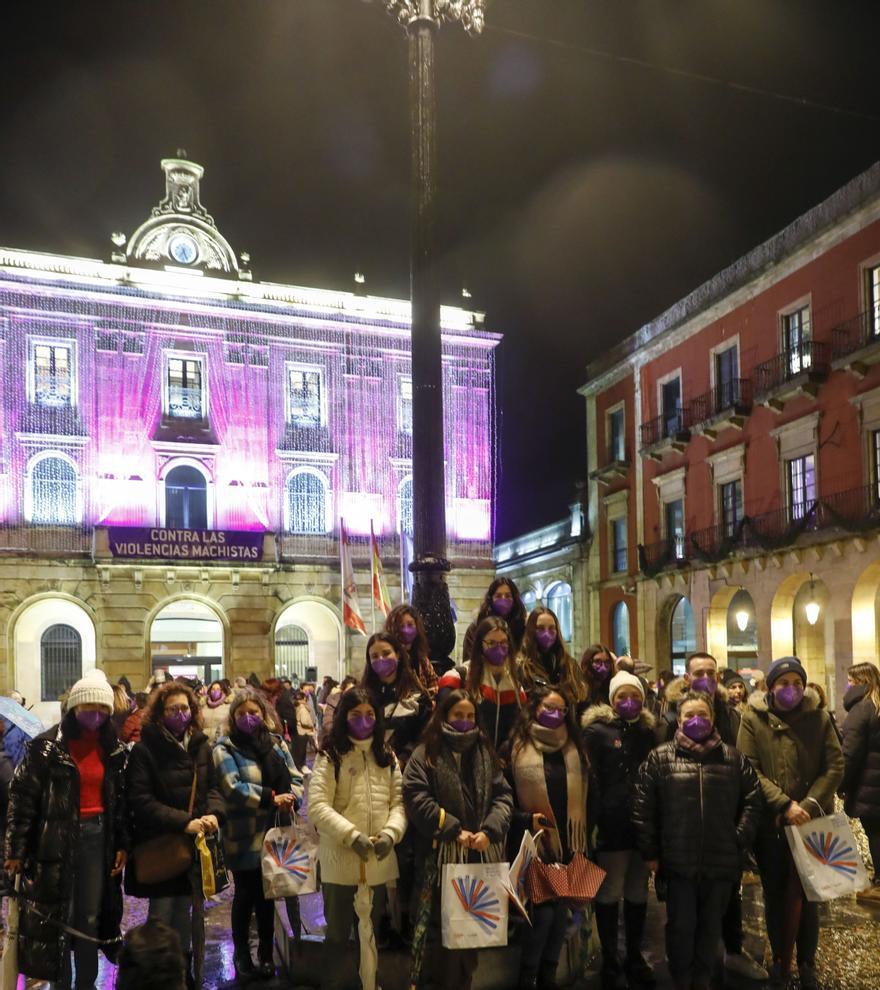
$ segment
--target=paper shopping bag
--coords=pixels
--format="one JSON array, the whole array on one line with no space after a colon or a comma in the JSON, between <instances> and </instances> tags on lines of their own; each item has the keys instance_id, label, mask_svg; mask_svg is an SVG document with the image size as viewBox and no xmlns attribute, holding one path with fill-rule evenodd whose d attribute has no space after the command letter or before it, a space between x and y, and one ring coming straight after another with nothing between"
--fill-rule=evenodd
<instances>
[{"instance_id":1,"label":"paper shopping bag","mask_svg":"<svg viewBox=\"0 0 880 990\"><path fill-rule=\"evenodd\" d=\"M528 899L528 893L526 887L526 879L530 865L537 855L536 839L543 833L539 832L534 837L527 829L523 835L519 850L510 867L506 888L510 900L527 921L532 924L525 906Z\"/></svg>"},{"instance_id":2,"label":"paper shopping bag","mask_svg":"<svg viewBox=\"0 0 880 990\"><path fill-rule=\"evenodd\" d=\"M826 901L856 893L868 886L867 872L859 852L847 817L843 812L815 819L801 826L786 826L786 835L805 895L809 901Z\"/></svg>"},{"instance_id":3,"label":"paper shopping bag","mask_svg":"<svg viewBox=\"0 0 880 990\"><path fill-rule=\"evenodd\" d=\"M508 898L506 887L508 881L509 863L475 863L470 864L448 864L443 867L441 889L441 930L443 947L449 949L466 949L507 946Z\"/></svg>"},{"instance_id":4,"label":"paper shopping bag","mask_svg":"<svg viewBox=\"0 0 880 990\"><path fill-rule=\"evenodd\" d=\"M314 827L297 819L293 825L268 829L264 838L261 857L262 880L264 895L268 900L315 892L317 888L316 866L318 851L318 838Z\"/></svg>"}]
</instances>

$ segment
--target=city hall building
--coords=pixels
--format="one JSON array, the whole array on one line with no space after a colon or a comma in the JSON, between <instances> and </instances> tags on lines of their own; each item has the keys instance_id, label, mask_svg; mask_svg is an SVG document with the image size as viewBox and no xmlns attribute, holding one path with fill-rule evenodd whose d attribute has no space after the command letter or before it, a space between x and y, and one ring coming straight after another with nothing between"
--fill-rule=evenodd
<instances>
[{"instance_id":1,"label":"city hall building","mask_svg":"<svg viewBox=\"0 0 880 990\"><path fill-rule=\"evenodd\" d=\"M341 621L339 519L351 536L362 613L371 624L368 541L371 525L378 538L393 602L400 600L400 537L412 530L412 396L409 301L254 281L245 255L236 255L200 202L201 166L181 158L164 160L165 196L131 237L117 236L109 263L0 247L0 691L16 688L48 715L66 687L95 664L140 688L157 667L208 678L241 674L338 675L362 664L365 640L345 630ZM486 331L480 313L443 306L442 327L447 526L453 571L450 584L462 631L492 575L494 352L500 336Z\"/></svg>"}]
</instances>

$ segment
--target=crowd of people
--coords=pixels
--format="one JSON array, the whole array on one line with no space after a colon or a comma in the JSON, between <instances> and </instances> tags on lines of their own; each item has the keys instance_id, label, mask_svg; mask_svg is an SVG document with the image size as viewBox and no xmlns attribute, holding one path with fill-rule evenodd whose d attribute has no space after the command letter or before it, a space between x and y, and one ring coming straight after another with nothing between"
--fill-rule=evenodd
<instances>
[{"instance_id":1,"label":"crowd of people","mask_svg":"<svg viewBox=\"0 0 880 990\"><path fill-rule=\"evenodd\" d=\"M526 830L535 835L541 862L566 865L578 854L594 859L606 874L590 912L577 911L576 921L594 920L601 949L602 990L651 986L656 976L643 948L650 883L666 907L666 958L677 990L707 990L722 943L725 969L784 987L795 969L804 990L815 987L820 914L801 889L783 829L833 812L837 794L865 828L876 870L880 861L880 677L873 663L850 667L841 729L797 657L776 658L762 674L722 670L709 653L694 653L680 676L664 670L650 684L639 662L595 643L577 661L567 650L556 614L541 605L528 614L513 580L492 582L465 638L462 665L433 661L418 610L401 605L367 642L363 672L317 686L276 680L195 685L159 673L139 694L93 670L68 691L60 724L34 739L13 766L0 754L0 792L7 796L5 871L21 883L18 966L26 975L85 990L96 982L99 946L120 968L119 986L137 986L144 942L149 936L180 948L185 986L196 984L202 943L195 866L166 876L153 855L183 837L220 835L234 883L231 922L236 976L267 979L273 971L273 905L262 893L260 851L266 828L295 814L305 799L319 838L318 860L326 926L322 987L344 986L343 960L353 926L361 939L411 940L419 903L427 906L427 954L418 985L470 990L477 950L443 947L439 880L444 864L511 861ZM521 990L552 990L572 912L568 901L552 898L530 908L530 923L519 928ZM768 942L767 967L744 952L741 883L744 868L757 869L762 884ZM149 900L149 923L121 945L122 892ZM361 952L361 983L373 987L375 973ZM251 919L256 922L257 956L250 955ZM866 896L880 904L878 875Z\"/></svg>"}]
</instances>

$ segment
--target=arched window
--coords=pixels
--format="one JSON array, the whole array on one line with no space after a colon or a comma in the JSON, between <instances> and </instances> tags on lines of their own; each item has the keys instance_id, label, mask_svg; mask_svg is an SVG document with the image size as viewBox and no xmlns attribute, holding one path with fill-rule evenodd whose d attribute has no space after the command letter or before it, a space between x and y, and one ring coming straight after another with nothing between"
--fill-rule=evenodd
<instances>
[{"instance_id":1,"label":"arched window","mask_svg":"<svg viewBox=\"0 0 880 990\"><path fill-rule=\"evenodd\" d=\"M612 650L617 656L629 654L630 646L629 611L625 602L619 601L614 605L612 613Z\"/></svg>"},{"instance_id":2,"label":"arched window","mask_svg":"<svg viewBox=\"0 0 880 990\"><path fill-rule=\"evenodd\" d=\"M538 601L536 593L533 589L529 589L522 593L521 597L527 613L530 613L536 606Z\"/></svg>"},{"instance_id":3,"label":"arched window","mask_svg":"<svg viewBox=\"0 0 880 990\"><path fill-rule=\"evenodd\" d=\"M677 602L672 612L670 620L670 653L674 672L683 673L685 669L687 656L696 651L696 642L693 612L690 602L686 597L682 597Z\"/></svg>"},{"instance_id":4,"label":"arched window","mask_svg":"<svg viewBox=\"0 0 880 990\"><path fill-rule=\"evenodd\" d=\"M168 472L165 478L165 525L170 528L185 529L206 529L208 524L207 517L207 484L204 475L195 467L188 465L179 465Z\"/></svg>"},{"instance_id":5,"label":"arched window","mask_svg":"<svg viewBox=\"0 0 880 990\"><path fill-rule=\"evenodd\" d=\"M288 479L286 487L287 503L287 523L289 532L297 534L321 534L326 532L326 507L327 497L326 484L323 478L314 471L301 471L291 475Z\"/></svg>"},{"instance_id":6,"label":"arched window","mask_svg":"<svg viewBox=\"0 0 880 990\"><path fill-rule=\"evenodd\" d=\"M573 616L572 595L571 586L566 582L559 581L553 584L548 590L546 594L547 607L551 609L557 616L562 637L570 644L572 636Z\"/></svg>"},{"instance_id":7,"label":"arched window","mask_svg":"<svg viewBox=\"0 0 880 990\"><path fill-rule=\"evenodd\" d=\"M403 533L409 536L413 536L413 483L412 478L406 478L400 485L398 491L398 520L399 526Z\"/></svg>"},{"instance_id":8,"label":"arched window","mask_svg":"<svg viewBox=\"0 0 880 990\"><path fill-rule=\"evenodd\" d=\"M50 456L41 459L33 467L31 474L31 501L30 522L60 525L72 525L80 521L77 503L77 476L75 468L63 457Z\"/></svg>"},{"instance_id":9,"label":"arched window","mask_svg":"<svg viewBox=\"0 0 880 990\"><path fill-rule=\"evenodd\" d=\"M82 642L79 632L68 624L55 624L46 629L42 635L40 643L41 653L41 701L54 702L82 677Z\"/></svg>"},{"instance_id":10,"label":"arched window","mask_svg":"<svg viewBox=\"0 0 880 990\"><path fill-rule=\"evenodd\" d=\"M306 669L309 664L309 640L308 633L300 625L288 624L281 628L277 628L275 636L275 676L279 678L289 678L297 687L306 677Z\"/></svg>"}]
</instances>

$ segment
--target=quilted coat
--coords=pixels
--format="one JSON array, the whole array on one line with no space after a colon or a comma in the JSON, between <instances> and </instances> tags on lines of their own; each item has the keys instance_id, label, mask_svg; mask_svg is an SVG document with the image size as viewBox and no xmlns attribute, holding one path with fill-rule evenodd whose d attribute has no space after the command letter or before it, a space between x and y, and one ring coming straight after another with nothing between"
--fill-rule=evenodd
<instances>
[{"instance_id":1,"label":"quilted coat","mask_svg":"<svg viewBox=\"0 0 880 990\"><path fill-rule=\"evenodd\" d=\"M845 763L845 772L841 789L845 796L845 809L850 816L857 817L875 827L880 826L880 716L865 687L860 685L851 688L845 695L844 704L847 714L843 727L843 752Z\"/></svg>"},{"instance_id":2,"label":"quilted coat","mask_svg":"<svg viewBox=\"0 0 880 990\"><path fill-rule=\"evenodd\" d=\"M326 755L320 753L315 762L309 786L309 818L319 832L319 858L322 882L353 886L361 881L361 860L350 847L359 833L369 837L384 833L391 837L395 845L401 840L407 825L402 796L402 776L396 761L384 768L377 765L370 749L370 740L354 743L354 748L342 756L338 769ZM393 850L382 862L371 855L365 865L365 881L371 886L383 884L399 876L396 856Z\"/></svg>"},{"instance_id":3,"label":"quilted coat","mask_svg":"<svg viewBox=\"0 0 880 990\"><path fill-rule=\"evenodd\" d=\"M64 956L69 950L69 936L58 927L58 923L67 923L71 907L79 820L80 775L59 725L34 738L11 783L5 858L23 860L22 880L24 896L19 919L18 970L34 979L56 981L61 979ZM104 860L104 886L98 920L98 938L111 941L119 936L123 907L121 877L110 877L116 852L129 849L124 800L124 748L117 742L106 759L103 793L106 816ZM103 949L108 958L114 959L118 945Z\"/></svg>"}]
</instances>

